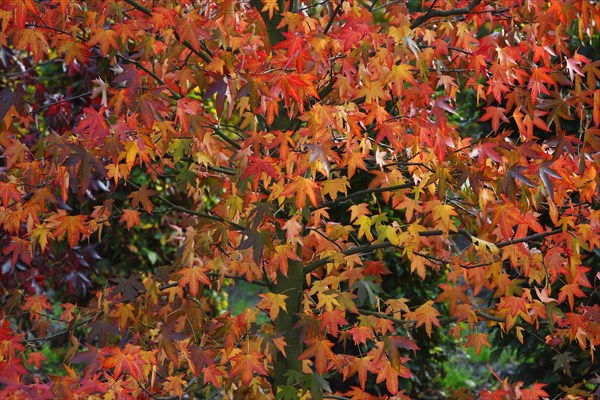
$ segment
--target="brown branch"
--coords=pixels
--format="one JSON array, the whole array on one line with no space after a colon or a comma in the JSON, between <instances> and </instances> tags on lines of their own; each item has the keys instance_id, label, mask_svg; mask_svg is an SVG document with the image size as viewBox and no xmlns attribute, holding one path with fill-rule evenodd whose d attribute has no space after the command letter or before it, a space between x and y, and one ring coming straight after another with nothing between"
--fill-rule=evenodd
<instances>
[{"instance_id":1,"label":"brown branch","mask_svg":"<svg viewBox=\"0 0 600 400\"><path fill-rule=\"evenodd\" d=\"M250 4L258 11L267 29L267 33L269 38L269 44L271 47L275 45L281 41L285 39L285 37L282 33L277 27L278 27L282 19L282 15L278 13L274 13L272 20L269 16L269 13L261 11L264 8L261 0L250 0ZM282 0L277 1L280 12L285 11L285 1L282 7Z\"/></svg>"},{"instance_id":2,"label":"brown branch","mask_svg":"<svg viewBox=\"0 0 600 400\"><path fill-rule=\"evenodd\" d=\"M389 242L382 242L384 243L373 244L361 246L353 247L340 253L346 256L356 254L363 252L369 252L381 249L392 247L398 247ZM329 256L323 258L308 265L304 269L305 274L307 274L326 264L331 261Z\"/></svg>"},{"instance_id":3,"label":"brown branch","mask_svg":"<svg viewBox=\"0 0 600 400\"><path fill-rule=\"evenodd\" d=\"M347 256L365 252L369 252L373 251L387 248L392 247L402 248L402 247L395 245L388 241L380 243L364 245L350 248L340 253ZM305 267L305 273L309 273L326 264L330 261L330 257L325 257L321 259L310 264ZM440 236L444 234L444 232L440 230L433 230L429 231L425 231L419 232L419 236L427 237L436 236ZM471 236L465 231L461 230L457 232L449 232L449 234L465 234Z\"/></svg>"},{"instance_id":4,"label":"brown branch","mask_svg":"<svg viewBox=\"0 0 600 400\"><path fill-rule=\"evenodd\" d=\"M355 198L370 194L381 193L391 191L404 189L411 188L415 186L414 184L409 182L404 184L394 186L368 189L363 190L355 192L343 197L336 198L336 200L332 200L324 203L318 206L318 209L322 208L329 207L348 201Z\"/></svg>"},{"instance_id":5,"label":"brown branch","mask_svg":"<svg viewBox=\"0 0 600 400\"><path fill-rule=\"evenodd\" d=\"M188 41L182 41L178 33L174 32L174 36L176 40L180 42L180 43L202 59L204 61L209 64L212 60L210 56L200 51L195 49ZM152 16L152 10L144 6L133 0L125 0L125 2L129 4L136 9L140 11L148 16Z\"/></svg>"},{"instance_id":6,"label":"brown branch","mask_svg":"<svg viewBox=\"0 0 600 400\"><path fill-rule=\"evenodd\" d=\"M562 228L556 228L556 229L549 231L535 234L518 239L505 241L497 243L496 244L497 247L500 248L515 244L531 241L535 241L553 235L564 232Z\"/></svg>"},{"instance_id":7,"label":"brown branch","mask_svg":"<svg viewBox=\"0 0 600 400\"><path fill-rule=\"evenodd\" d=\"M67 98L66 98L62 100L50 103L40 106L34 110L33 109L32 114L36 114L42 111L47 108L63 103L80 98L88 96L92 94L92 91L87 91L87 92ZM33 103L28 103L31 104Z\"/></svg>"},{"instance_id":8,"label":"brown branch","mask_svg":"<svg viewBox=\"0 0 600 400\"><path fill-rule=\"evenodd\" d=\"M315 232L316 233L334 245L341 251L339 252L343 252L344 250L340 245L340 244L330 238L324 233L318 230L317 228L307 227L306 230Z\"/></svg>"},{"instance_id":9,"label":"brown branch","mask_svg":"<svg viewBox=\"0 0 600 400\"><path fill-rule=\"evenodd\" d=\"M558 228L553 230L536 234L513 240L494 243L499 248L506 247L510 245L531 241L535 241L562 232L562 228ZM381 243L352 247L340 253L345 256L392 247L402 248L387 241ZM325 257L310 264L305 267L305 273L310 273L320 267L330 262L331 257ZM425 237L440 236L446 233L440 230L430 230L419 232L419 236ZM448 232L449 234L458 235L462 234L473 238L472 234L465 230L460 230L456 232ZM478 267L488 265L486 264L480 264ZM442 260L436 258L436 261L441 262ZM417 254L420 256L426 256L423 254ZM474 267L466 267L470 269Z\"/></svg>"},{"instance_id":10,"label":"brown branch","mask_svg":"<svg viewBox=\"0 0 600 400\"><path fill-rule=\"evenodd\" d=\"M340 2L330 16L330 18L323 32L323 35L327 35L327 34L330 29L331 28L336 16L341 10L344 0L340 0Z\"/></svg>"},{"instance_id":11,"label":"brown branch","mask_svg":"<svg viewBox=\"0 0 600 400\"><path fill-rule=\"evenodd\" d=\"M78 328L91 322L102 314L100 311L99 313L80 322L71 327L43 337L42 338L26 339L26 343L29 345L37 345L45 343L51 341L71 332Z\"/></svg>"},{"instance_id":12,"label":"brown branch","mask_svg":"<svg viewBox=\"0 0 600 400\"><path fill-rule=\"evenodd\" d=\"M459 15L467 14L471 12L475 7L481 3L481 0L474 0L467 6L462 8L458 8L446 10L430 10L426 13L420 16L412 22L410 28L414 29L418 27L427 21L434 18L441 17L445 17Z\"/></svg>"},{"instance_id":13,"label":"brown branch","mask_svg":"<svg viewBox=\"0 0 600 400\"><path fill-rule=\"evenodd\" d=\"M364 309L358 309L359 314L374 316L384 319L389 320L399 325L406 325L413 324L417 322L416 320L404 320L396 318L380 312L377 312ZM487 313L480 311L475 311L475 313L478 317L482 319L499 323L506 323L505 319L491 315ZM457 321L458 319L455 317L444 317L437 320L442 324L449 324ZM523 323L517 323L514 325L522 327L526 327Z\"/></svg>"},{"instance_id":14,"label":"brown branch","mask_svg":"<svg viewBox=\"0 0 600 400\"><path fill-rule=\"evenodd\" d=\"M222 132L218 127L214 126L212 128L216 135L226 142L232 147L235 149L240 150L241 146Z\"/></svg>"},{"instance_id":15,"label":"brown branch","mask_svg":"<svg viewBox=\"0 0 600 400\"><path fill-rule=\"evenodd\" d=\"M123 61L130 63L134 65L145 72L150 76L157 82L162 86L164 86L173 96L177 101L183 97L171 88L157 75L152 71L136 60L131 59L117 54L116 56Z\"/></svg>"},{"instance_id":16,"label":"brown branch","mask_svg":"<svg viewBox=\"0 0 600 400\"><path fill-rule=\"evenodd\" d=\"M162 196L158 195L153 197L164 203L170 206L173 210L187 213L204 219L211 220L227 224L236 229L241 231L246 228L242 225L228 220L218 215L210 214L189 209L178 205L172 202L168 199ZM127 180L127 183L139 190L140 186L130 180Z\"/></svg>"}]
</instances>

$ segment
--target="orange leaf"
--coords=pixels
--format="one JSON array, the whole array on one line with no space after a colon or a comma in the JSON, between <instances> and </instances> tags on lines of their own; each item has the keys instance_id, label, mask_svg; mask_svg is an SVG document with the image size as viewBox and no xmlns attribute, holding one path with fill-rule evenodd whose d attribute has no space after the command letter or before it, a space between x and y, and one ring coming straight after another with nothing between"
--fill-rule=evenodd
<instances>
[{"instance_id":1,"label":"orange leaf","mask_svg":"<svg viewBox=\"0 0 600 400\"><path fill-rule=\"evenodd\" d=\"M440 323L437 317L441 314L433 307L433 301L430 300L415 310L414 314L417 320L416 328L424 325L427 333L431 338L432 326L433 325L440 327Z\"/></svg>"},{"instance_id":2,"label":"orange leaf","mask_svg":"<svg viewBox=\"0 0 600 400\"><path fill-rule=\"evenodd\" d=\"M367 355L367 356L359 358L360 357L354 357L348 374L350 376L358 373L359 382L361 389L365 390L365 386L368 372L375 372L378 370L374 367L371 356Z\"/></svg>"},{"instance_id":3,"label":"orange leaf","mask_svg":"<svg viewBox=\"0 0 600 400\"><path fill-rule=\"evenodd\" d=\"M298 209L303 209L306 204L306 197L308 196L313 206L317 207L317 197L320 193L319 185L314 181L297 175L292 182L287 184L284 189L280 194L280 197L295 196L295 203Z\"/></svg>"},{"instance_id":4,"label":"orange leaf","mask_svg":"<svg viewBox=\"0 0 600 400\"><path fill-rule=\"evenodd\" d=\"M176 272L180 275L179 282L179 286L183 287L188 284L191 295L195 297L198 293L199 289L199 283L201 283L209 286L212 283L208 277L200 267L192 267L190 268L184 268Z\"/></svg>"},{"instance_id":5,"label":"orange leaf","mask_svg":"<svg viewBox=\"0 0 600 400\"><path fill-rule=\"evenodd\" d=\"M43 33L40 29L31 29L27 28L19 31L19 38L16 44L16 48L26 49L32 52L34 60L37 61L41 60L48 49L48 44L46 39Z\"/></svg>"},{"instance_id":6,"label":"orange leaf","mask_svg":"<svg viewBox=\"0 0 600 400\"><path fill-rule=\"evenodd\" d=\"M88 43L89 46L98 45L103 56L108 56L110 48L118 50L117 37L117 32L111 29L105 29L102 27L98 27L93 29L92 30L92 34Z\"/></svg>"},{"instance_id":7,"label":"orange leaf","mask_svg":"<svg viewBox=\"0 0 600 400\"><path fill-rule=\"evenodd\" d=\"M68 216L64 210L59 210L57 214L48 218L48 226L53 229L54 229L53 234L55 238L60 239L67 233L68 242L71 247L74 247L79 241L82 236L87 237L91 234L91 230L86 222L87 218L83 215Z\"/></svg>"},{"instance_id":8,"label":"orange leaf","mask_svg":"<svg viewBox=\"0 0 600 400\"><path fill-rule=\"evenodd\" d=\"M11 205L13 205L21 201L22 198L21 193L17 188L15 184L11 183L7 183L0 181L0 198L2 199L2 203L5 208L7 208Z\"/></svg>"},{"instance_id":9,"label":"orange leaf","mask_svg":"<svg viewBox=\"0 0 600 400\"><path fill-rule=\"evenodd\" d=\"M141 203L143 207L148 213L152 213L154 206L151 200L151 197L159 193L154 190L147 190L148 185L146 184L137 191L132 192L128 196L131 200L132 207L137 208L140 203Z\"/></svg>"},{"instance_id":10,"label":"orange leaf","mask_svg":"<svg viewBox=\"0 0 600 400\"><path fill-rule=\"evenodd\" d=\"M488 106L484 108L486 112L484 114L479 120L482 121L486 121L491 120L491 124L492 128L495 132L498 132L500 123L500 119L501 120L506 123L510 122L508 118L507 118L505 114L507 110L501 107Z\"/></svg>"},{"instance_id":11,"label":"orange leaf","mask_svg":"<svg viewBox=\"0 0 600 400\"><path fill-rule=\"evenodd\" d=\"M520 399L525 400L539 400L544 398L548 398L549 394L542 389L546 385L542 383L534 383L530 389L520 389L519 387L515 388L515 392ZM516 385L519 386L521 385Z\"/></svg>"},{"instance_id":12,"label":"orange leaf","mask_svg":"<svg viewBox=\"0 0 600 400\"><path fill-rule=\"evenodd\" d=\"M31 320L39 321L41 317L44 310L52 311L53 309L47 298L44 294L39 294L41 295L28 296L25 298L25 302L22 307L24 311L29 312Z\"/></svg>"},{"instance_id":13,"label":"orange leaf","mask_svg":"<svg viewBox=\"0 0 600 400\"><path fill-rule=\"evenodd\" d=\"M574 297L583 298L581 297L586 297L585 293L581 290L578 284L574 282L574 283L567 284L562 287L559 292L558 299L559 304L563 302L567 297L569 303L570 309L573 310L574 304Z\"/></svg>"},{"instance_id":14,"label":"orange leaf","mask_svg":"<svg viewBox=\"0 0 600 400\"><path fill-rule=\"evenodd\" d=\"M188 383L179 376L168 376L163 384L163 390L170 395L180 398L184 396L185 392L185 386Z\"/></svg>"},{"instance_id":15,"label":"orange leaf","mask_svg":"<svg viewBox=\"0 0 600 400\"><path fill-rule=\"evenodd\" d=\"M247 385L252 381L255 373L262 375L269 375L262 361L263 355L257 352L253 352L249 354L240 354L235 356L231 359L233 366L230 372L231 375L240 377L242 384Z\"/></svg>"},{"instance_id":16,"label":"orange leaf","mask_svg":"<svg viewBox=\"0 0 600 400\"><path fill-rule=\"evenodd\" d=\"M36 368L40 368L41 362L46 361L46 357L40 352L32 352L27 355L27 364L34 364Z\"/></svg>"},{"instance_id":17,"label":"orange leaf","mask_svg":"<svg viewBox=\"0 0 600 400\"><path fill-rule=\"evenodd\" d=\"M403 363L409 360L406 358L402 358L402 364L400 364L399 369L394 368L390 362L385 358L381 358L376 367L378 371L376 382L377 384L385 380L386 382L386 387L389 392L394 396L398 391L398 382L400 377L407 378L407 379L412 376L408 368L403 365Z\"/></svg>"},{"instance_id":18,"label":"orange leaf","mask_svg":"<svg viewBox=\"0 0 600 400\"><path fill-rule=\"evenodd\" d=\"M467 335L467 341L464 347L469 347L474 346L475 351L476 355L479 355L483 346L490 347L490 344L488 340L488 334L482 333L473 333Z\"/></svg>"},{"instance_id":19,"label":"orange leaf","mask_svg":"<svg viewBox=\"0 0 600 400\"><path fill-rule=\"evenodd\" d=\"M314 357L315 359L314 363L317 373L322 374L326 372L329 364L335 362L336 357L334 353L332 352L331 347L333 347L333 343L328 340L324 339L325 340L315 341L299 356L299 360L304 360L309 359Z\"/></svg>"},{"instance_id":20,"label":"orange leaf","mask_svg":"<svg viewBox=\"0 0 600 400\"><path fill-rule=\"evenodd\" d=\"M127 229L129 230L134 226L140 226L141 224L140 217L141 213L139 211L135 210L128 209L124 209L123 211L123 215L121 217L119 222L126 222Z\"/></svg>"}]
</instances>

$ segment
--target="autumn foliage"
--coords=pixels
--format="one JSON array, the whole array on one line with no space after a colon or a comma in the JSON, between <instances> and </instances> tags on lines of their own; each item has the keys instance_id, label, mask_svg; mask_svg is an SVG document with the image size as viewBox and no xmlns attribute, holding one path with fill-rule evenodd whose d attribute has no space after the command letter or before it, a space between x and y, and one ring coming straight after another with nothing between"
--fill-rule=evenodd
<instances>
[{"instance_id":1,"label":"autumn foliage","mask_svg":"<svg viewBox=\"0 0 600 400\"><path fill-rule=\"evenodd\" d=\"M0 2L0 304L0 397L4 399L57 398L126 398L351 399L448 397L490 399L592 398L600 383L596 353L600 343L600 207L598 181L600 152L600 4L591 0L452 0L445 1L277 0L4 0ZM520 356L552 362L543 366L554 378L502 373L490 365L485 385L453 392L423 392L426 383L416 378L430 344L442 337L476 352L522 344ZM234 284L258 286L257 306L233 313L226 297Z\"/></svg>"}]
</instances>

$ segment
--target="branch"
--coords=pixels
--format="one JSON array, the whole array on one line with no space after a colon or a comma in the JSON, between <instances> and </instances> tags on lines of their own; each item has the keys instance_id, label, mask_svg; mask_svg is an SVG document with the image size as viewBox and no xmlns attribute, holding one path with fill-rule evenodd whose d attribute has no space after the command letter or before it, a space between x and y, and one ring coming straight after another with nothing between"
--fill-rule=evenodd
<instances>
[{"instance_id":1,"label":"branch","mask_svg":"<svg viewBox=\"0 0 600 400\"><path fill-rule=\"evenodd\" d=\"M87 92L67 98L65 98L62 100L50 103L40 106L34 110L33 109L32 114L36 114L44 110L45 109L62 103L69 102L73 100L91 95L94 92L90 91L87 91Z\"/></svg>"},{"instance_id":2,"label":"branch","mask_svg":"<svg viewBox=\"0 0 600 400\"><path fill-rule=\"evenodd\" d=\"M242 281L259 286L266 287L270 287L269 283L262 281L257 280L251 281L245 277L236 275L224 275L223 274L224 278ZM176 281L161 285L158 289L162 291L166 290L170 288L177 287L180 283ZM216 278L220 277L219 273L208 272L206 275L211 278L215 277Z\"/></svg>"},{"instance_id":3,"label":"branch","mask_svg":"<svg viewBox=\"0 0 600 400\"><path fill-rule=\"evenodd\" d=\"M201 218L215 221L227 224L236 229L241 231L245 229L245 227L232 221L227 220L219 215L209 214L197 211L192 210L176 204L161 195L158 195L153 197L168 205L174 210L187 213ZM140 186L130 180L127 180L127 183L139 190Z\"/></svg>"},{"instance_id":4,"label":"branch","mask_svg":"<svg viewBox=\"0 0 600 400\"><path fill-rule=\"evenodd\" d=\"M562 228L558 228L553 230L532 235L517 239L495 243L498 248L506 247L510 245L531 241L535 241L553 235L563 232ZM394 245L388 241L380 243L360 246L350 248L340 253L346 256L364 252L370 252L391 247L401 248L403 247ZM331 261L331 257L328 256L321 259L310 264L305 267L305 273L308 274ZM440 236L444 234L444 232L440 230L431 230L419 232L419 236L423 237ZM470 237L474 236L465 230L460 230L456 232L448 232L449 234L458 235L465 235ZM426 256L423 254L419 254L419 256ZM478 266L484 266L487 264L482 264Z\"/></svg>"},{"instance_id":5,"label":"branch","mask_svg":"<svg viewBox=\"0 0 600 400\"><path fill-rule=\"evenodd\" d=\"M283 8L280 0L277 1L279 8L279 13L273 14L273 19L269 18L269 12L262 12L263 6L264 6L261 0L250 0L250 4L259 12L267 29L267 33L269 37L269 44L271 47L281 41L285 39L285 37L279 29L277 29L282 18L281 12L285 11L285 2L283 2Z\"/></svg>"},{"instance_id":6,"label":"branch","mask_svg":"<svg viewBox=\"0 0 600 400\"><path fill-rule=\"evenodd\" d=\"M462 8L458 8L446 10L430 10L416 19L412 22L410 28L414 29L418 27L427 21L434 18L440 17L444 17L457 15L461 15L470 13L475 7L481 3L481 0L474 0L467 6Z\"/></svg>"},{"instance_id":7,"label":"branch","mask_svg":"<svg viewBox=\"0 0 600 400\"><path fill-rule=\"evenodd\" d=\"M209 63L213 60L206 54L198 50L194 49L192 45L187 40L182 42L178 33L174 32L174 37L187 48L207 63ZM134 0L125 0L125 2L129 4L136 9L140 11L148 16L152 16L152 10L140 4Z\"/></svg>"},{"instance_id":8,"label":"branch","mask_svg":"<svg viewBox=\"0 0 600 400\"><path fill-rule=\"evenodd\" d=\"M518 239L505 241L497 243L496 244L497 247L500 248L515 244L531 241L535 241L553 235L558 234L563 232L563 228L556 228L556 229L549 231L535 234Z\"/></svg>"},{"instance_id":9,"label":"branch","mask_svg":"<svg viewBox=\"0 0 600 400\"><path fill-rule=\"evenodd\" d=\"M318 209L322 208L329 207L348 201L355 198L370 194L379 193L403 189L411 188L415 186L412 182L399 185L379 188L367 189L355 192L343 197L339 197L334 200L323 203L317 207Z\"/></svg>"},{"instance_id":10,"label":"branch","mask_svg":"<svg viewBox=\"0 0 600 400\"><path fill-rule=\"evenodd\" d=\"M100 316L102 312L101 312L91 317L87 318L84 320L78 323L74 326L46 336L41 338L26 339L27 345L39 345L40 343L44 343L53 340L71 332L78 328L91 322L96 318Z\"/></svg>"},{"instance_id":11,"label":"branch","mask_svg":"<svg viewBox=\"0 0 600 400\"><path fill-rule=\"evenodd\" d=\"M240 145L230 138L216 126L211 127L217 136L218 136L226 142L235 149L239 150L241 149Z\"/></svg>"},{"instance_id":12,"label":"branch","mask_svg":"<svg viewBox=\"0 0 600 400\"><path fill-rule=\"evenodd\" d=\"M344 0L341 0L340 2L330 16L330 18L323 32L323 35L327 35L328 32L332 26L333 23L335 18L340 11L342 7Z\"/></svg>"},{"instance_id":13,"label":"branch","mask_svg":"<svg viewBox=\"0 0 600 400\"><path fill-rule=\"evenodd\" d=\"M369 252L381 249L392 247L398 247L389 242L382 242L382 243L353 247L340 253L346 256L364 252ZM305 275L328 263L331 257L328 256L310 264L305 267Z\"/></svg>"},{"instance_id":14,"label":"branch","mask_svg":"<svg viewBox=\"0 0 600 400\"><path fill-rule=\"evenodd\" d=\"M386 314L379 312L372 311L364 309L358 309L358 313L365 315L375 316L384 319L389 320L399 325L407 325L415 323L419 321L413 320L404 320L392 317ZM475 311L475 313L478 317L482 319L499 323L506 323L505 319L491 315L481 311ZM458 321L457 317L444 317L437 320L442 324L448 324ZM521 323L517 323L514 325L522 327L528 327Z\"/></svg>"},{"instance_id":15,"label":"branch","mask_svg":"<svg viewBox=\"0 0 600 400\"><path fill-rule=\"evenodd\" d=\"M157 82L162 86L164 86L173 96L177 101L183 97L171 88L157 75L152 71L136 60L131 59L117 54L116 56L123 61L130 63L134 65L145 72L150 76Z\"/></svg>"}]
</instances>

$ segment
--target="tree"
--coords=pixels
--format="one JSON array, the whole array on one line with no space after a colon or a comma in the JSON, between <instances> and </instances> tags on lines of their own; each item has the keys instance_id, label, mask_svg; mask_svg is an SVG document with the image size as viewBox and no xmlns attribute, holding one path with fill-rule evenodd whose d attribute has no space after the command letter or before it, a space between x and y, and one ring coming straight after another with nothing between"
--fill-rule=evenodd
<instances>
[{"instance_id":1,"label":"tree","mask_svg":"<svg viewBox=\"0 0 600 400\"><path fill-rule=\"evenodd\" d=\"M495 378L463 398L539 399L551 396L591 397L599 378L593 372L595 348L600 345L598 168L600 160L599 5L589 0L399 1L178 1L96 0L87 2L10 0L0 4L0 61L2 65L0 218L3 249L0 327L0 392L3 398L68 398L80 396L131 398L177 398L187 394L207 398L418 398L420 386L411 384L415 360L428 340L416 342L416 336L452 336L478 352L514 338L539 359L551 358L557 379L533 381L527 375L503 376L491 369ZM225 287L242 281L261 288L258 305L234 316L223 303ZM117 277L97 259L113 259L129 276ZM62 351L58 364L48 368L48 348Z\"/></svg>"}]
</instances>

